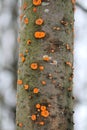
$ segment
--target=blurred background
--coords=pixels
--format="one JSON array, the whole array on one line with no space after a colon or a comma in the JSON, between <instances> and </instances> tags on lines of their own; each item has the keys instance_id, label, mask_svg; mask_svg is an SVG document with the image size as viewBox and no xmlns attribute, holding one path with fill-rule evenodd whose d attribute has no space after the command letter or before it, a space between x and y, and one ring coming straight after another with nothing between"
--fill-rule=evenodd
<instances>
[{"instance_id":1,"label":"blurred background","mask_svg":"<svg viewBox=\"0 0 87 130\"><path fill-rule=\"evenodd\" d=\"M16 98L16 81L17 77L16 70L17 72L18 50L17 40L18 30L18 14L19 16L18 9L18 4L19 6L18 0L0 0L0 130L16 130L15 128L15 124ZM87 130L87 76L86 78L87 70L87 20L86 22L87 16L87 0L77 0L76 3L75 20L74 29L75 27L75 32L74 57L74 83L73 92L76 100L75 101L74 110L75 108L74 121L75 123L74 130Z\"/></svg>"}]
</instances>

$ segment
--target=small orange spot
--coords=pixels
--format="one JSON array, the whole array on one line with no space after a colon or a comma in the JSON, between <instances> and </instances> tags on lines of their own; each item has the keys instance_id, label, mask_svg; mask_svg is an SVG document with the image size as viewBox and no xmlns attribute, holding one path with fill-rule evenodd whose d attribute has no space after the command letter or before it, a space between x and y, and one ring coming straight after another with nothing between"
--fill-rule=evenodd
<instances>
[{"instance_id":1,"label":"small orange spot","mask_svg":"<svg viewBox=\"0 0 87 130\"><path fill-rule=\"evenodd\" d=\"M21 80L17 80L17 84L20 85L24 84L23 83L23 81Z\"/></svg>"},{"instance_id":2,"label":"small orange spot","mask_svg":"<svg viewBox=\"0 0 87 130\"><path fill-rule=\"evenodd\" d=\"M19 127L23 127L23 123L19 123Z\"/></svg>"},{"instance_id":3,"label":"small orange spot","mask_svg":"<svg viewBox=\"0 0 87 130\"><path fill-rule=\"evenodd\" d=\"M29 52L26 48L25 52L28 53Z\"/></svg>"},{"instance_id":4,"label":"small orange spot","mask_svg":"<svg viewBox=\"0 0 87 130\"><path fill-rule=\"evenodd\" d=\"M37 12L37 8L35 6L33 9L33 12Z\"/></svg>"},{"instance_id":5,"label":"small orange spot","mask_svg":"<svg viewBox=\"0 0 87 130\"><path fill-rule=\"evenodd\" d=\"M33 93L37 94L39 91L39 89L38 88L34 88L33 91Z\"/></svg>"},{"instance_id":6,"label":"small orange spot","mask_svg":"<svg viewBox=\"0 0 87 130\"><path fill-rule=\"evenodd\" d=\"M42 25L43 23L43 19L40 18L35 21L36 25Z\"/></svg>"},{"instance_id":7,"label":"small orange spot","mask_svg":"<svg viewBox=\"0 0 87 130\"><path fill-rule=\"evenodd\" d=\"M41 0L33 0L33 5L37 6L41 5Z\"/></svg>"},{"instance_id":8,"label":"small orange spot","mask_svg":"<svg viewBox=\"0 0 87 130\"><path fill-rule=\"evenodd\" d=\"M34 113L31 117L31 118L33 121L36 120L36 115Z\"/></svg>"},{"instance_id":9,"label":"small orange spot","mask_svg":"<svg viewBox=\"0 0 87 130\"><path fill-rule=\"evenodd\" d=\"M44 111L46 110L46 106L41 106L41 110Z\"/></svg>"},{"instance_id":10,"label":"small orange spot","mask_svg":"<svg viewBox=\"0 0 87 130\"><path fill-rule=\"evenodd\" d=\"M43 117L48 117L49 116L49 112L46 110L44 111L42 111L41 114Z\"/></svg>"},{"instance_id":11,"label":"small orange spot","mask_svg":"<svg viewBox=\"0 0 87 130\"><path fill-rule=\"evenodd\" d=\"M34 36L36 36L34 37L40 39L45 37L46 36L45 32L35 32Z\"/></svg>"},{"instance_id":12,"label":"small orange spot","mask_svg":"<svg viewBox=\"0 0 87 130\"><path fill-rule=\"evenodd\" d=\"M41 125L43 125L46 124L42 121L38 123Z\"/></svg>"},{"instance_id":13,"label":"small orange spot","mask_svg":"<svg viewBox=\"0 0 87 130\"><path fill-rule=\"evenodd\" d=\"M31 40L29 40L31 39L27 40L27 45L30 45L31 44Z\"/></svg>"},{"instance_id":14,"label":"small orange spot","mask_svg":"<svg viewBox=\"0 0 87 130\"><path fill-rule=\"evenodd\" d=\"M47 55L43 56L43 58L44 61L49 61L50 59L51 58Z\"/></svg>"},{"instance_id":15,"label":"small orange spot","mask_svg":"<svg viewBox=\"0 0 87 130\"><path fill-rule=\"evenodd\" d=\"M24 19L24 23L27 24L29 23L29 21L27 17L25 18Z\"/></svg>"},{"instance_id":16,"label":"small orange spot","mask_svg":"<svg viewBox=\"0 0 87 130\"><path fill-rule=\"evenodd\" d=\"M25 61L25 57L23 56L21 60L23 63Z\"/></svg>"},{"instance_id":17,"label":"small orange spot","mask_svg":"<svg viewBox=\"0 0 87 130\"><path fill-rule=\"evenodd\" d=\"M46 81L41 81L42 85L46 85Z\"/></svg>"},{"instance_id":18,"label":"small orange spot","mask_svg":"<svg viewBox=\"0 0 87 130\"><path fill-rule=\"evenodd\" d=\"M40 65L39 68L42 72L44 70L44 66Z\"/></svg>"},{"instance_id":19,"label":"small orange spot","mask_svg":"<svg viewBox=\"0 0 87 130\"><path fill-rule=\"evenodd\" d=\"M36 70L38 68L38 64L36 63L32 63L31 65L31 69Z\"/></svg>"},{"instance_id":20,"label":"small orange spot","mask_svg":"<svg viewBox=\"0 0 87 130\"><path fill-rule=\"evenodd\" d=\"M24 85L24 89L27 90L29 89L29 85Z\"/></svg>"},{"instance_id":21,"label":"small orange spot","mask_svg":"<svg viewBox=\"0 0 87 130\"><path fill-rule=\"evenodd\" d=\"M42 106L40 104L36 104L36 108L38 109Z\"/></svg>"}]
</instances>

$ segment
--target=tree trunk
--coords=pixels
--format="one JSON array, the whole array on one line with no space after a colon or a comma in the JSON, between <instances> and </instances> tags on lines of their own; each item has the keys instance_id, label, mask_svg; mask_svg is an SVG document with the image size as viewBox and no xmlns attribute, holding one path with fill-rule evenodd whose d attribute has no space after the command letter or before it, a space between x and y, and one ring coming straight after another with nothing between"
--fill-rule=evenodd
<instances>
[{"instance_id":1,"label":"tree trunk","mask_svg":"<svg viewBox=\"0 0 87 130\"><path fill-rule=\"evenodd\" d=\"M20 37L18 38L19 44L19 54L18 79L17 84L18 82L17 91L17 110L16 114L17 124L17 130L73 130L73 102L72 89L73 67L73 24L74 18L73 14L74 6L74 2L70 0L41 0L27 0L21 0L20 31Z\"/></svg>"}]
</instances>

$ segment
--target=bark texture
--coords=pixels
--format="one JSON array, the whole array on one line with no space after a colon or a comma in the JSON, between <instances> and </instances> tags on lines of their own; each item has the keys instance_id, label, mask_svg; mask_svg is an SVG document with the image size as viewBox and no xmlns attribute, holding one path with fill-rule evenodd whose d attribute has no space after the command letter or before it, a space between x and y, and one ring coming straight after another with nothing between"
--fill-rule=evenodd
<instances>
[{"instance_id":1,"label":"bark texture","mask_svg":"<svg viewBox=\"0 0 87 130\"><path fill-rule=\"evenodd\" d=\"M41 5L37 6L34 5L32 0L21 0L21 14L23 14L23 17L21 18L20 29L20 36L19 53L20 53L18 69L18 80L20 80L24 83L18 83L17 92L17 110L16 114L17 124L17 130L73 130L73 102L72 89L73 67L73 18L74 20L73 11L73 6L74 6L71 0L42 0L42 1ZM40 39L36 38L35 39L34 33L38 31L44 31L46 35L45 37ZM35 22L37 18L42 18L45 22L41 25L36 25ZM37 69L33 70L31 66L33 62L37 64ZM28 18L29 21L28 24L25 24L24 21L25 18ZM24 89L24 85L29 85L29 88L26 90ZM41 107L45 105L46 111L42 111ZM36 109L36 104L40 105L40 108ZM39 92L35 93L34 91L36 87ZM28 46L27 42L29 39L31 43ZM42 112L45 114L43 116ZM28 5L24 7L24 5ZM32 116L34 115L35 117Z\"/></svg>"}]
</instances>

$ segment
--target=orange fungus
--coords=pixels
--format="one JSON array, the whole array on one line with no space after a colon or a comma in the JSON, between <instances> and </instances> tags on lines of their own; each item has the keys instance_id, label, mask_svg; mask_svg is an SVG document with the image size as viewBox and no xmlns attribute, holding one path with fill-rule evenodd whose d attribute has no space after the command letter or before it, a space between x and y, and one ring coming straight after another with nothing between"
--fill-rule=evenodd
<instances>
[{"instance_id":1,"label":"orange fungus","mask_svg":"<svg viewBox=\"0 0 87 130\"><path fill-rule=\"evenodd\" d=\"M23 123L20 122L19 125L19 127L23 127Z\"/></svg>"},{"instance_id":2,"label":"orange fungus","mask_svg":"<svg viewBox=\"0 0 87 130\"><path fill-rule=\"evenodd\" d=\"M44 61L49 61L50 59L51 58L47 55L43 56L43 58Z\"/></svg>"},{"instance_id":3,"label":"orange fungus","mask_svg":"<svg viewBox=\"0 0 87 130\"><path fill-rule=\"evenodd\" d=\"M46 106L41 106L41 110L44 111L46 110Z\"/></svg>"},{"instance_id":4,"label":"orange fungus","mask_svg":"<svg viewBox=\"0 0 87 130\"><path fill-rule=\"evenodd\" d=\"M34 36L36 36L34 37L40 39L45 37L46 36L45 32L35 32Z\"/></svg>"},{"instance_id":5,"label":"orange fungus","mask_svg":"<svg viewBox=\"0 0 87 130\"><path fill-rule=\"evenodd\" d=\"M44 111L42 111L41 114L43 117L48 117L49 116L49 112L46 110Z\"/></svg>"},{"instance_id":6,"label":"orange fungus","mask_svg":"<svg viewBox=\"0 0 87 130\"><path fill-rule=\"evenodd\" d=\"M24 83L23 82L22 80L18 80L17 83L18 84L20 85Z\"/></svg>"},{"instance_id":7,"label":"orange fungus","mask_svg":"<svg viewBox=\"0 0 87 130\"><path fill-rule=\"evenodd\" d=\"M44 66L40 65L39 68L42 72L44 70Z\"/></svg>"},{"instance_id":8,"label":"orange fungus","mask_svg":"<svg viewBox=\"0 0 87 130\"><path fill-rule=\"evenodd\" d=\"M42 85L46 85L46 81L41 81Z\"/></svg>"},{"instance_id":9,"label":"orange fungus","mask_svg":"<svg viewBox=\"0 0 87 130\"><path fill-rule=\"evenodd\" d=\"M36 70L38 68L38 64L36 63L32 63L31 65L31 69Z\"/></svg>"},{"instance_id":10,"label":"orange fungus","mask_svg":"<svg viewBox=\"0 0 87 130\"><path fill-rule=\"evenodd\" d=\"M36 120L36 115L34 113L31 117L31 118L33 121Z\"/></svg>"},{"instance_id":11,"label":"orange fungus","mask_svg":"<svg viewBox=\"0 0 87 130\"><path fill-rule=\"evenodd\" d=\"M21 59L22 63L23 61L24 63L25 59L24 55Z\"/></svg>"},{"instance_id":12,"label":"orange fungus","mask_svg":"<svg viewBox=\"0 0 87 130\"><path fill-rule=\"evenodd\" d=\"M37 12L37 8L35 6L33 9L33 12Z\"/></svg>"},{"instance_id":13,"label":"orange fungus","mask_svg":"<svg viewBox=\"0 0 87 130\"><path fill-rule=\"evenodd\" d=\"M36 25L42 25L43 23L43 19L40 18L35 21Z\"/></svg>"},{"instance_id":14,"label":"orange fungus","mask_svg":"<svg viewBox=\"0 0 87 130\"><path fill-rule=\"evenodd\" d=\"M40 5L41 5L41 0L33 0L33 5L37 6Z\"/></svg>"},{"instance_id":15,"label":"orange fungus","mask_svg":"<svg viewBox=\"0 0 87 130\"><path fill-rule=\"evenodd\" d=\"M24 23L27 24L29 23L29 21L27 17L25 18L24 19Z\"/></svg>"},{"instance_id":16,"label":"orange fungus","mask_svg":"<svg viewBox=\"0 0 87 130\"><path fill-rule=\"evenodd\" d=\"M27 90L29 89L29 85L24 85L24 89Z\"/></svg>"},{"instance_id":17,"label":"orange fungus","mask_svg":"<svg viewBox=\"0 0 87 130\"><path fill-rule=\"evenodd\" d=\"M41 107L40 104L36 104L36 108L39 109Z\"/></svg>"},{"instance_id":18,"label":"orange fungus","mask_svg":"<svg viewBox=\"0 0 87 130\"><path fill-rule=\"evenodd\" d=\"M39 122L40 125L43 125L46 124L42 121Z\"/></svg>"},{"instance_id":19,"label":"orange fungus","mask_svg":"<svg viewBox=\"0 0 87 130\"><path fill-rule=\"evenodd\" d=\"M39 89L38 88L34 88L33 91L33 93L37 94L39 91Z\"/></svg>"}]
</instances>

